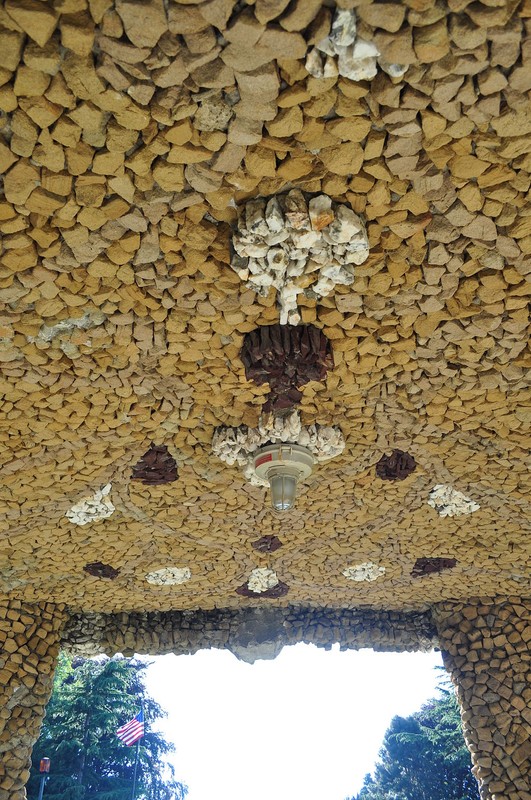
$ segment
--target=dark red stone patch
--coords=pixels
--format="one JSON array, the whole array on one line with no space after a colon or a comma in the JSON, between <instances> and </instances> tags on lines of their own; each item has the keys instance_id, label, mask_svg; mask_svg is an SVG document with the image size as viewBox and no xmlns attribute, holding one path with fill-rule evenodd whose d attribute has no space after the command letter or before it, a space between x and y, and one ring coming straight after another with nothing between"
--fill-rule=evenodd
<instances>
[{"instance_id":1,"label":"dark red stone patch","mask_svg":"<svg viewBox=\"0 0 531 800\"><path fill-rule=\"evenodd\" d=\"M94 577L113 580L118 576L120 570L114 568L110 565L99 562L92 562L84 566L84 571Z\"/></svg>"},{"instance_id":2,"label":"dark red stone patch","mask_svg":"<svg viewBox=\"0 0 531 800\"><path fill-rule=\"evenodd\" d=\"M132 480L141 480L145 485L159 485L172 482L177 480L178 474L176 461L171 455L165 445L152 445L133 468Z\"/></svg>"},{"instance_id":3,"label":"dark red stone patch","mask_svg":"<svg viewBox=\"0 0 531 800\"><path fill-rule=\"evenodd\" d=\"M393 450L391 455L383 455L376 465L376 475L383 480L403 480L415 471L416 467L415 459L409 454L400 450Z\"/></svg>"},{"instance_id":4,"label":"dark red stone patch","mask_svg":"<svg viewBox=\"0 0 531 800\"><path fill-rule=\"evenodd\" d=\"M249 589L247 584L242 585L236 589L236 593L242 596L250 598L267 598L272 599L279 598L286 595L289 590L287 583L279 582L277 585L263 592L255 592Z\"/></svg>"},{"instance_id":5,"label":"dark red stone patch","mask_svg":"<svg viewBox=\"0 0 531 800\"><path fill-rule=\"evenodd\" d=\"M417 559L411 573L412 577L421 577L430 574L441 572L448 569L451 569L456 566L457 560L452 558L430 557L426 558L421 558Z\"/></svg>"},{"instance_id":6,"label":"dark red stone patch","mask_svg":"<svg viewBox=\"0 0 531 800\"><path fill-rule=\"evenodd\" d=\"M299 389L310 381L321 381L325 379L329 369L333 369L334 363L330 343L322 331L311 325L296 326L275 324L256 329L246 334L240 356L245 368L246 378L255 382L258 386L269 383L270 393L263 410L267 412L291 408L300 402L302 395Z\"/></svg>"},{"instance_id":7,"label":"dark red stone patch","mask_svg":"<svg viewBox=\"0 0 531 800\"><path fill-rule=\"evenodd\" d=\"M283 546L281 540L277 536L271 535L266 535L252 543L252 547L256 550L263 553L270 553L274 552Z\"/></svg>"}]
</instances>

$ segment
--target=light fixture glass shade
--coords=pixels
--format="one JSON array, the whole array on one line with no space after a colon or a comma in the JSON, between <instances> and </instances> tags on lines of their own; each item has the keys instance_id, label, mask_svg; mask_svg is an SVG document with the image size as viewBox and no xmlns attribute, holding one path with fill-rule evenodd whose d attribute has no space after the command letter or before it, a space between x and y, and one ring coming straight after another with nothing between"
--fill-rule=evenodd
<instances>
[{"instance_id":1,"label":"light fixture glass shade","mask_svg":"<svg viewBox=\"0 0 531 800\"><path fill-rule=\"evenodd\" d=\"M277 511L286 511L292 509L295 503L297 486L297 477L287 474L278 474L271 476L270 481L271 497L273 508Z\"/></svg>"}]
</instances>

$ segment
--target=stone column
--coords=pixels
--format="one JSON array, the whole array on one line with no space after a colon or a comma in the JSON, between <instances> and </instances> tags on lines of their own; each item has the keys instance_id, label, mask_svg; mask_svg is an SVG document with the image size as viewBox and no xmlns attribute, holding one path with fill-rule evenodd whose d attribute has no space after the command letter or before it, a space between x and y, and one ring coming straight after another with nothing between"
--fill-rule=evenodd
<instances>
[{"instance_id":1,"label":"stone column","mask_svg":"<svg viewBox=\"0 0 531 800\"><path fill-rule=\"evenodd\" d=\"M64 607L46 603L33 605L0 597L0 800L23 800L26 796L25 785L29 777L30 758L33 745L38 736L46 705L52 690L53 674L59 649L59 639L64 620Z\"/></svg>"},{"instance_id":2,"label":"stone column","mask_svg":"<svg viewBox=\"0 0 531 800\"><path fill-rule=\"evenodd\" d=\"M472 754L473 770L480 785L480 794L483 800L531 800L531 601L515 597L506 598L480 598L464 603L441 603L435 607L433 616L437 627L445 665L457 687L466 742Z\"/></svg>"}]
</instances>

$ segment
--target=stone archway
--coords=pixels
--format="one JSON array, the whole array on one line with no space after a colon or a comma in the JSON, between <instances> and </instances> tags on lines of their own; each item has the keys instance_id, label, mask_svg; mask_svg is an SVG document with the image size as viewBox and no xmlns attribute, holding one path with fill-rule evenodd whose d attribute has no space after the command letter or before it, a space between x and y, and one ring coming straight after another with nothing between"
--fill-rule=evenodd
<instances>
[{"instance_id":1,"label":"stone archway","mask_svg":"<svg viewBox=\"0 0 531 800\"><path fill-rule=\"evenodd\" d=\"M28 763L51 690L54 666L60 646L80 654L107 653L191 653L207 647L227 648L245 661L274 657L284 645L303 641L326 647L338 642L343 648L397 651L442 648L444 662L457 688L466 737L483 800L531 800L529 777L531 773L531 687L529 679L531 628L531 602L520 598L483 598L462 602L444 602L427 609L409 612L295 607L232 610L103 614L68 614L63 607L50 604L33 605L7 600L0 602L0 683L0 800L24 800L24 786L29 776Z\"/></svg>"}]
</instances>

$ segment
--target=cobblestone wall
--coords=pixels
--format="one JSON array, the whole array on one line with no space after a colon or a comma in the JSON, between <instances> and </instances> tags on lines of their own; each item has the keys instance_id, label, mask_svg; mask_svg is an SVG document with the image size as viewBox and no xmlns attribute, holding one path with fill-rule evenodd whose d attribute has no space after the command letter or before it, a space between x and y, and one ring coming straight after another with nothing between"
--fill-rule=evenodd
<instances>
[{"instance_id":1,"label":"cobblestone wall","mask_svg":"<svg viewBox=\"0 0 531 800\"><path fill-rule=\"evenodd\" d=\"M529 679L531 666L531 602L514 597L503 600L492 598L481 598L474 602L440 604L434 611L445 665L457 687L466 741L472 755L474 773L479 780L482 800L531 800L531 683Z\"/></svg>"},{"instance_id":2,"label":"cobblestone wall","mask_svg":"<svg viewBox=\"0 0 531 800\"><path fill-rule=\"evenodd\" d=\"M31 748L37 736L52 684L52 676L59 645L73 653L86 656L96 653L190 653L206 647L227 648L245 661L274 657L284 645L303 641L326 647L338 642L345 648L372 647L377 650L425 650L440 645L445 663L458 690L467 744L471 750L475 774L480 783L482 800L531 800L531 686L530 681L531 601L514 598L481 598L463 603L441 603L429 610L405 613L358 610L283 608L178 612L66 615L62 607L48 604L32 605L0 599L0 800L24 800Z\"/></svg>"},{"instance_id":3,"label":"cobblestone wall","mask_svg":"<svg viewBox=\"0 0 531 800\"><path fill-rule=\"evenodd\" d=\"M60 630L64 620L63 607L44 603L35 605L0 599L0 800L23 800L26 796L24 787L29 777L29 761L33 745L37 738L47 702L51 693L55 664L59 648Z\"/></svg>"},{"instance_id":4,"label":"cobblestone wall","mask_svg":"<svg viewBox=\"0 0 531 800\"><path fill-rule=\"evenodd\" d=\"M65 649L80 655L126 653L193 653L200 649L213 647L229 649L241 659L252 662L257 658L274 658L283 646L305 642L328 648L337 642L345 649L373 648L377 650L400 651L429 650L437 645L436 633L429 611L416 611L406 612L293 607L283 608L262 608L235 610L189 611L72 615L64 629L62 644Z\"/></svg>"}]
</instances>

